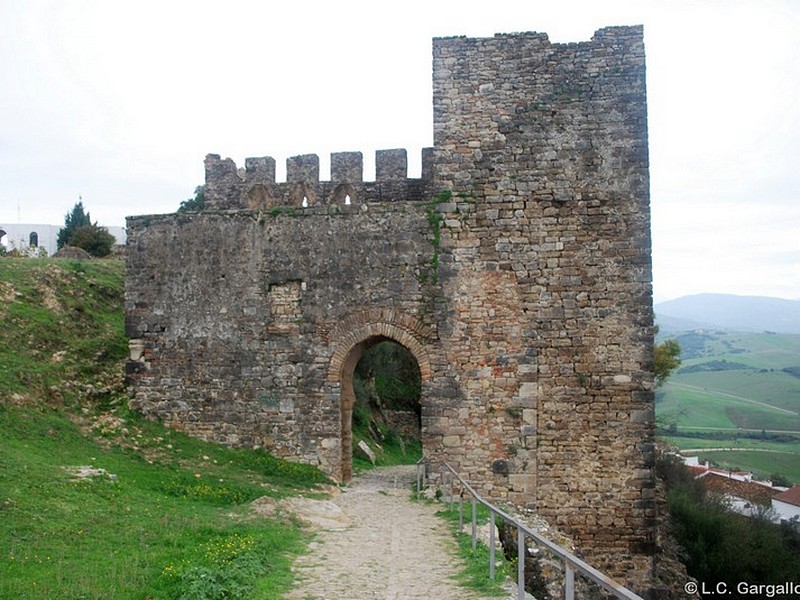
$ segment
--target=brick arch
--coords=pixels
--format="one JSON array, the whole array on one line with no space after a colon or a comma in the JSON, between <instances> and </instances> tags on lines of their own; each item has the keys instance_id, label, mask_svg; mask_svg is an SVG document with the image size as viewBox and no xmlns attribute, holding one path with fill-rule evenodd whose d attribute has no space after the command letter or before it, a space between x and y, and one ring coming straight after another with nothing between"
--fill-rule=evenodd
<instances>
[{"instance_id":1,"label":"brick arch","mask_svg":"<svg viewBox=\"0 0 800 600\"><path fill-rule=\"evenodd\" d=\"M383 341L393 341L407 348L417 361L422 382L429 382L432 377L431 359L424 343L430 332L414 318L391 311L368 311L344 320L331 333L329 338L335 347L330 360L327 379L329 383L338 384L340 413L340 444L341 452L340 463L341 481L348 482L352 475L352 412L355 401L355 395L353 387L353 376L356 366L363 355L373 346Z\"/></svg>"},{"instance_id":2,"label":"brick arch","mask_svg":"<svg viewBox=\"0 0 800 600\"><path fill-rule=\"evenodd\" d=\"M329 366L327 378L329 382L337 382L341 380L341 373L348 358L352 353L353 349L371 340L381 340L386 339L397 342L408 349L416 359L419 366L422 381L430 381L432 374L431 360L424 344L425 337L419 334L425 330L423 326L410 327L400 319L398 323L388 322L382 319L357 325L350 325L346 322L337 326L337 330L328 337L335 345ZM368 349L373 344L369 344L364 350Z\"/></svg>"}]
</instances>

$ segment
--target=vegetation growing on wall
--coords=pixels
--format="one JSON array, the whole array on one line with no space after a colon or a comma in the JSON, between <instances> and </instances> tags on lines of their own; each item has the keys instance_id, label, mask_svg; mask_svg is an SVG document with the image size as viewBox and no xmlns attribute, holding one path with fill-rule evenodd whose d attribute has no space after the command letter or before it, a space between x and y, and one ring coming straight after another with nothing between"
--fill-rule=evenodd
<instances>
[{"instance_id":1,"label":"vegetation growing on wall","mask_svg":"<svg viewBox=\"0 0 800 600\"><path fill-rule=\"evenodd\" d=\"M430 277L433 284L438 284L438 271L441 240L441 229L444 219L439 209L439 205L446 202L449 202L452 197L452 191L446 190L435 197L433 201L426 204L426 213L432 237L433 254L430 260ZM421 282L427 281L428 274L421 274Z\"/></svg>"}]
</instances>

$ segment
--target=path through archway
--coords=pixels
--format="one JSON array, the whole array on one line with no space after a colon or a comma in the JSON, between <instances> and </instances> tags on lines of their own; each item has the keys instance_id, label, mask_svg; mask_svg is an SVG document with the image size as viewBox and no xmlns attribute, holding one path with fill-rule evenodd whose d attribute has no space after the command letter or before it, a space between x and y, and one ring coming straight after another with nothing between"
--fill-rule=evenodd
<instances>
[{"instance_id":1,"label":"path through archway","mask_svg":"<svg viewBox=\"0 0 800 600\"><path fill-rule=\"evenodd\" d=\"M418 384L421 391L418 397L418 414L424 414L426 404L431 400L425 396L432 378L431 360L426 343L435 337L429 329L414 318L394 310L380 309L364 311L342 319L330 334L333 347L328 377L331 392L337 396L340 416L339 430L340 434L337 455L329 457L334 472L342 482L348 482L352 478L353 433L353 412L356 402L354 386L354 374L359 361L374 347L386 341L401 346L418 368ZM425 431L420 427L420 436L424 445Z\"/></svg>"},{"instance_id":2,"label":"path through archway","mask_svg":"<svg viewBox=\"0 0 800 600\"><path fill-rule=\"evenodd\" d=\"M342 367L341 388L341 450L342 480L347 483L353 475L354 426L361 438L372 438L368 443L382 443L375 437L404 436L413 442L421 443L421 429L420 425L422 380L418 360L406 346L386 336L378 335L367 338L353 346Z\"/></svg>"},{"instance_id":3,"label":"path through archway","mask_svg":"<svg viewBox=\"0 0 800 600\"><path fill-rule=\"evenodd\" d=\"M356 365L353 380L355 399L351 425L355 446L361 439L373 449L379 448L378 456L384 464L415 462L421 455L421 406L420 402L422 383L419 365L410 350L401 344L389 339L385 339L374 344L366 350ZM354 461L364 456L355 448Z\"/></svg>"}]
</instances>

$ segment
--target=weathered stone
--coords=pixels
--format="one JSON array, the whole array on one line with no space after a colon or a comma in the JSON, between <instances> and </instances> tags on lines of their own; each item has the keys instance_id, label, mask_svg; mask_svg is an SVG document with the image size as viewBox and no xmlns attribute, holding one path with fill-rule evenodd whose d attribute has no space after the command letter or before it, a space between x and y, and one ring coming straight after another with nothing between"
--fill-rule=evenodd
<instances>
[{"instance_id":1,"label":"weathered stone","mask_svg":"<svg viewBox=\"0 0 800 600\"><path fill-rule=\"evenodd\" d=\"M133 342L128 377L134 393L131 405L194 435L225 443L267 447L279 456L316 464L336 479L348 481L352 466L353 371L361 356L376 342L389 339L406 346L417 361L422 375L421 436L426 457L451 461L482 493L532 507L551 522L561 524L592 564L628 581L645 585L652 571L652 556L628 550L652 548L641 540L654 539L655 514L647 502L652 485L653 399L649 196L644 55L641 27L600 29L588 43L560 45L537 33L502 35L487 39L441 38L433 43L434 148L423 153L422 179L407 178L405 151L384 151L377 155L377 181L363 182L360 154L347 152L332 160L331 181L319 181L319 160L313 154L289 159L286 183L275 183L271 158L251 160L241 174L232 160L206 157L206 210L192 214L129 217L125 328ZM507 461L509 478L492 472L495 461Z\"/></svg>"},{"instance_id":2,"label":"weathered stone","mask_svg":"<svg viewBox=\"0 0 800 600\"><path fill-rule=\"evenodd\" d=\"M361 440L357 445L357 449L359 450L363 457L368 459L374 465L376 461L376 455L365 441Z\"/></svg>"},{"instance_id":3,"label":"weathered stone","mask_svg":"<svg viewBox=\"0 0 800 600\"><path fill-rule=\"evenodd\" d=\"M445 435L442 439L442 445L446 448L452 448L461 446L461 436L455 435Z\"/></svg>"}]
</instances>

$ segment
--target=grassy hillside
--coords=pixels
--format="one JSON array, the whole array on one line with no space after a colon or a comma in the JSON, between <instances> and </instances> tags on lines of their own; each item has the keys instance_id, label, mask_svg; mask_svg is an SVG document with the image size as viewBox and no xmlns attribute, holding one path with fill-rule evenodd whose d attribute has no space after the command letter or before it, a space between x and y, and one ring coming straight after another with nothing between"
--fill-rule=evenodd
<instances>
[{"instance_id":1,"label":"grassy hillside","mask_svg":"<svg viewBox=\"0 0 800 600\"><path fill-rule=\"evenodd\" d=\"M665 437L680 448L711 448L717 450L698 453L701 457L725 467L751 470L764 477L777 473L800 484L800 334L748 333L703 331L685 333L676 337L683 351L681 367L658 392L656 402L657 418ZM742 451L751 447L758 451Z\"/></svg>"},{"instance_id":2,"label":"grassy hillside","mask_svg":"<svg viewBox=\"0 0 800 600\"><path fill-rule=\"evenodd\" d=\"M229 449L195 440L129 413L121 377L121 360L126 352L122 307L124 268L120 261L67 261L0 258L0 328L4 336L0 354L0 598L277 598L291 585L290 558L305 547L299 527L291 521L256 518L247 505L252 498L313 492L326 478L313 467L283 462L262 452Z\"/></svg>"},{"instance_id":3,"label":"grassy hillside","mask_svg":"<svg viewBox=\"0 0 800 600\"><path fill-rule=\"evenodd\" d=\"M0 346L0 384L4 393L61 402L84 398L88 385L101 384L89 394L95 396L120 390L121 374L117 364L126 354L127 343L124 337L122 305L124 266L120 261L58 261L50 259L19 259L5 258L0 261L0 320L4 341Z\"/></svg>"}]
</instances>

